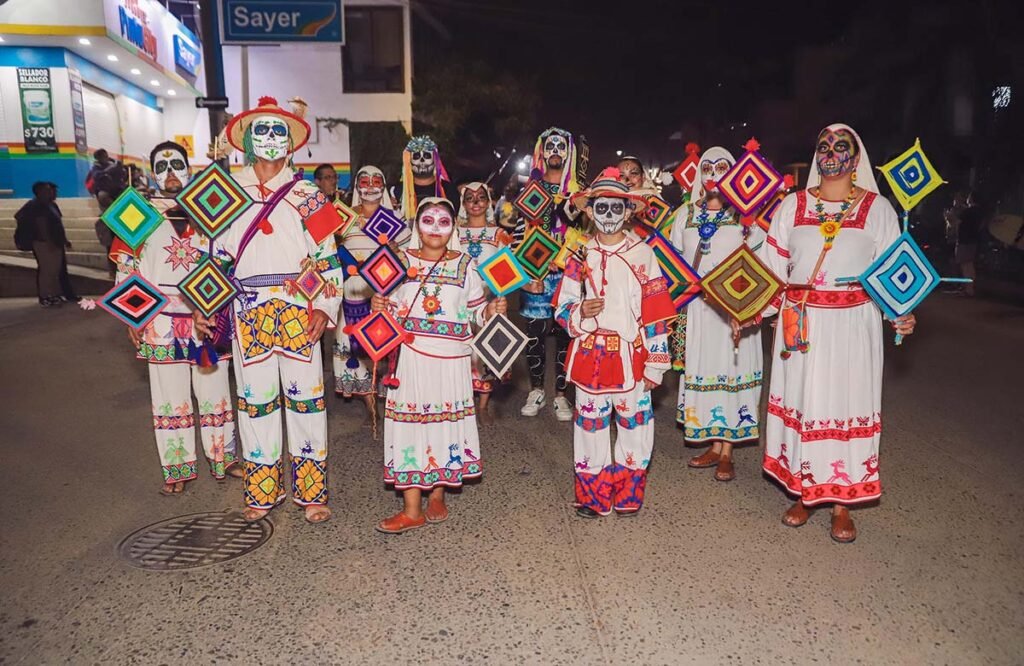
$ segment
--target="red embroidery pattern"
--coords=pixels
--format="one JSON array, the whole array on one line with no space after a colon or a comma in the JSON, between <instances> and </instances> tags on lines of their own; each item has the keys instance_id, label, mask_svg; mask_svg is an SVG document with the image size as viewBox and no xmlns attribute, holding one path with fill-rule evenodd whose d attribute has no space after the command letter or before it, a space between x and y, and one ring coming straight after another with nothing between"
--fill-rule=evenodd
<instances>
[{"instance_id":1,"label":"red embroidery pattern","mask_svg":"<svg viewBox=\"0 0 1024 666\"><path fill-rule=\"evenodd\" d=\"M800 496L803 503L808 506L824 503L853 504L875 500L881 495L882 487L878 480L846 485L827 483L803 486L803 475L793 473L776 459L765 455L762 464L763 470L781 484L791 494Z\"/></svg>"},{"instance_id":2,"label":"red embroidery pattern","mask_svg":"<svg viewBox=\"0 0 1024 666\"><path fill-rule=\"evenodd\" d=\"M779 245L778 241L774 237L770 235L767 237L767 241L770 246L774 247L779 255L785 258L790 258L790 252Z\"/></svg>"},{"instance_id":3,"label":"red embroidery pattern","mask_svg":"<svg viewBox=\"0 0 1024 666\"><path fill-rule=\"evenodd\" d=\"M846 220L841 227L845 228L864 229L869 211L877 195L868 191L859 205L855 216ZM806 190L799 190L797 194L797 216L793 226L817 226L821 224L818 218L807 210L807 195Z\"/></svg>"},{"instance_id":4,"label":"red embroidery pattern","mask_svg":"<svg viewBox=\"0 0 1024 666\"><path fill-rule=\"evenodd\" d=\"M790 407L782 406L781 397L772 395L767 410L769 416L774 416L782 420L784 426L798 433L802 442L810 442L826 440L848 441L852 439L871 438L881 433L881 415L876 413L870 416L859 416L855 417L804 421L803 414Z\"/></svg>"},{"instance_id":5,"label":"red embroidery pattern","mask_svg":"<svg viewBox=\"0 0 1024 666\"><path fill-rule=\"evenodd\" d=\"M787 297L790 302L799 302L806 297L806 305L815 307L836 309L856 307L870 301L868 294L861 288L846 290L822 290L816 289L812 290L796 289L787 291Z\"/></svg>"}]
</instances>

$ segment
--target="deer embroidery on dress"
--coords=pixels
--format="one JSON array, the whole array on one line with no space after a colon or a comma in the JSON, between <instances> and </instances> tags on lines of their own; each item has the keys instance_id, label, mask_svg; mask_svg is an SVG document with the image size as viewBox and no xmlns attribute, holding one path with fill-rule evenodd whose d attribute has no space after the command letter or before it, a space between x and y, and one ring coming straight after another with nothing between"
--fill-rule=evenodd
<instances>
[{"instance_id":1,"label":"deer embroidery on dress","mask_svg":"<svg viewBox=\"0 0 1024 666\"><path fill-rule=\"evenodd\" d=\"M696 413L696 408L692 406L684 408L685 421L684 419L684 425L689 425L691 424L697 427L701 425Z\"/></svg>"},{"instance_id":2,"label":"deer embroidery on dress","mask_svg":"<svg viewBox=\"0 0 1024 666\"><path fill-rule=\"evenodd\" d=\"M708 425L710 426L719 421L723 427L728 427L727 421L723 413L723 406L716 406L711 409L710 413L712 417Z\"/></svg>"},{"instance_id":3,"label":"deer embroidery on dress","mask_svg":"<svg viewBox=\"0 0 1024 666\"><path fill-rule=\"evenodd\" d=\"M877 454L873 454L861 464L866 468L866 473L861 480L862 483L868 481L872 476L877 475L878 471L879 471L878 458Z\"/></svg>"},{"instance_id":4,"label":"deer embroidery on dress","mask_svg":"<svg viewBox=\"0 0 1024 666\"><path fill-rule=\"evenodd\" d=\"M456 452L459 448L458 444L454 443L448 446L449 452L449 459L444 468L448 468L456 464L458 467L462 467L463 463L461 455L457 455Z\"/></svg>"},{"instance_id":5,"label":"deer embroidery on dress","mask_svg":"<svg viewBox=\"0 0 1024 666\"><path fill-rule=\"evenodd\" d=\"M812 486L816 484L813 474L810 468L810 461L803 461L801 464L801 479L802 483L807 483Z\"/></svg>"},{"instance_id":6,"label":"deer embroidery on dress","mask_svg":"<svg viewBox=\"0 0 1024 666\"><path fill-rule=\"evenodd\" d=\"M416 469L418 465L414 455L415 448L412 445L402 450L403 456L403 462L399 469L411 468Z\"/></svg>"},{"instance_id":7,"label":"deer embroidery on dress","mask_svg":"<svg viewBox=\"0 0 1024 666\"><path fill-rule=\"evenodd\" d=\"M786 469L789 469L789 461L786 455L787 445L784 443L780 443L780 453L777 459L780 465L781 466Z\"/></svg>"},{"instance_id":8,"label":"deer embroidery on dress","mask_svg":"<svg viewBox=\"0 0 1024 666\"><path fill-rule=\"evenodd\" d=\"M739 422L738 420L737 427L738 427L744 423L745 421L750 423L751 426L756 425L756 423L749 411L748 405L742 405L738 410Z\"/></svg>"},{"instance_id":9,"label":"deer embroidery on dress","mask_svg":"<svg viewBox=\"0 0 1024 666\"><path fill-rule=\"evenodd\" d=\"M584 457L582 461L575 462L576 469L581 470L585 470L589 468L589 457Z\"/></svg>"},{"instance_id":10,"label":"deer embroidery on dress","mask_svg":"<svg viewBox=\"0 0 1024 666\"><path fill-rule=\"evenodd\" d=\"M833 474L825 483L830 483L842 481L847 485L853 485L852 479L849 476L845 471L845 461L841 460L831 461L830 465L833 470Z\"/></svg>"},{"instance_id":11,"label":"deer embroidery on dress","mask_svg":"<svg viewBox=\"0 0 1024 666\"><path fill-rule=\"evenodd\" d=\"M426 450L426 454L428 457L428 462L427 466L424 471L429 471L436 468L440 467L435 458L432 454L432 447L428 446Z\"/></svg>"}]
</instances>

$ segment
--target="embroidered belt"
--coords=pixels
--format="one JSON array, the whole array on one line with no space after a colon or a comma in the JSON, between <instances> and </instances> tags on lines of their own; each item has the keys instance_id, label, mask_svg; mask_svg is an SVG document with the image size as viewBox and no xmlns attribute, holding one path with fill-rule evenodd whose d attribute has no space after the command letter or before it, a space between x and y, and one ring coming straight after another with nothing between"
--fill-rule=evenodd
<instances>
[{"instance_id":1,"label":"embroidered belt","mask_svg":"<svg viewBox=\"0 0 1024 666\"><path fill-rule=\"evenodd\" d=\"M811 307L837 309L855 307L871 301L870 297L863 288L839 290L801 289L791 289L787 291L787 300L791 303L799 303L806 298L806 305Z\"/></svg>"},{"instance_id":2,"label":"embroidered belt","mask_svg":"<svg viewBox=\"0 0 1024 666\"><path fill-rule=\"evenodd\" d=\"M254 288L267 287L283 286L288 281L294 281L299 277L300 273L290 273L288 274L261 274L239 279L238 284L247 287L256 287Z\"/></svg>"}]
</instances>

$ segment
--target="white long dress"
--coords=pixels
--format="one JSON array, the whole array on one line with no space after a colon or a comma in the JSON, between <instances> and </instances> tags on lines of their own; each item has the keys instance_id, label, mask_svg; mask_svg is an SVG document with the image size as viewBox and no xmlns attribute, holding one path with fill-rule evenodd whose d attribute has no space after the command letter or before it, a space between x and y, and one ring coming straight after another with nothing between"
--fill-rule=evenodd
<instances>
[{"instance_id":1,"label":"white long dress","mask_svg":"<svg viewBox=\"0 0 1024 666\"><path fill-rule=\"evenodd\" d=\"M686 310L685 367L679 386L677 402L677 421L683 425L686 442L696 443L713 441L740 442L758 438L760 433L758 414L762 385L763 359L760 328L756 327L744 329L735 353L729 318L699 297L689 303ZM735 211L729 210L711 238L709 252L701 257L697 272L703 276L712 270L745 242L755 251L762 245L766 234L754 224L746 235ZM688 215L677 215L672 234L674 244L692 266L700 250L699 226L703 223L699 207L691 206ZM708 219L715 220L716 211L708 211Z\"/></svg>"},{"instance_id":2,"label":"white long dress","mask_svg":"<svg viewBox=\"0 0 1024 666\"><path fill-rule=\"evenodd\" d=\"M409 265L416 269L416 276L403 283L389 298L396 306L395 315L412 337L401 345L395 374L400 385L387 391L384 433L384 481L399 490L414 488L428 490L438 486L458 487L466 479L478 477L483 473L474 405L470 354L473 324L480 325L486 301L481 280L471 266L470 256L460 253L438 264L406 254Z\"/></svg>"},{"instance_id":3,"label":"white long dress","mask_svg":"<svg viewBox=\"0 0 1024 666\"><path fill-rule=\"evenodd\" d=\"M836 278L859 276L900 234L897 215L887 200L869 192L848 217L816 275L811 275L824 244L814 208L814 197L802 190L785 198L773 220L761 255L774 271L793 285L812 284L812 290L787 290L783 308L806 297L807 351L793 351L782 360L786 322L779 320L773 347L774 358L766 426L766 448L762 468L791 494L800 496L805 504L832 503L851 504L878 499L881 488L878 472L878 458L881 429L881 395L883 351L881 312L859 286L838 287ZM824 213L834 215L840 211L841 202L824 201Z\"/></svg>"}]
</instances>

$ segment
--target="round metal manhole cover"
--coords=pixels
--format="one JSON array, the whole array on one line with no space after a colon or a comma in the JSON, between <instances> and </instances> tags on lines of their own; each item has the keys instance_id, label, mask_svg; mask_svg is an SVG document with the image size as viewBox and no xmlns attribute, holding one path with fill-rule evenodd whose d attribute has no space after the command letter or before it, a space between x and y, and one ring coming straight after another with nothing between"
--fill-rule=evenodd
<instances>
[{"instance_id":1,"label":"round metal manhole cover","mask_svg":"<svg viewBox=\"0 0 1024 666\"><path fill-rule=\"evenodd\" d=\"M212 512L184 515L147 526L127 536L118 547L119 554L129 565L149 570L172 571L215 565L243 556L264 544L273 533L273 526L267 519L251 523L243 519L241 512L229 510L224 512Z\"/></svg>"}]
</instances>

